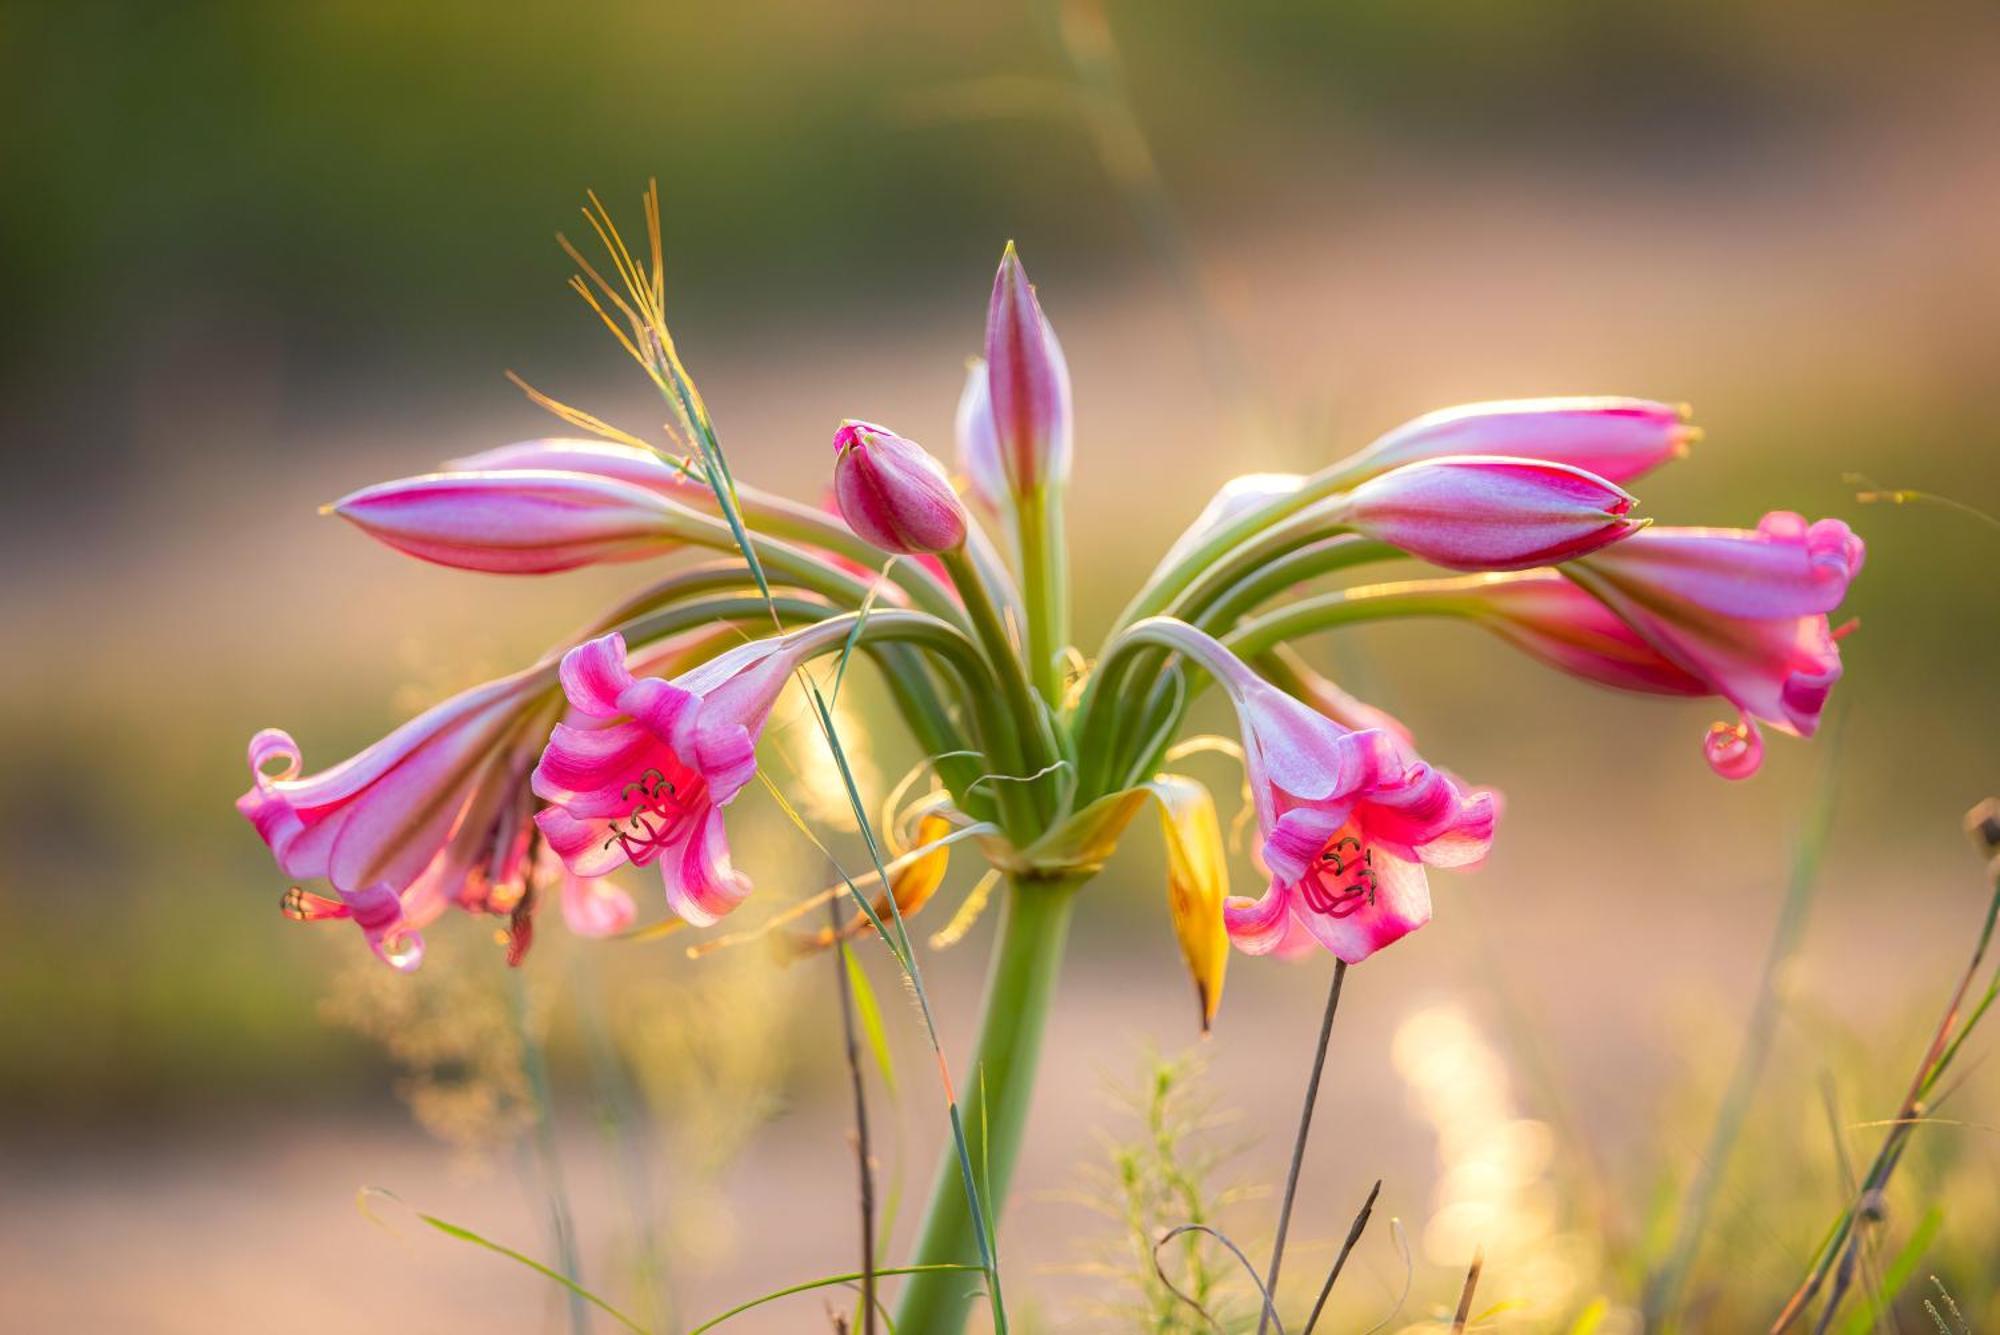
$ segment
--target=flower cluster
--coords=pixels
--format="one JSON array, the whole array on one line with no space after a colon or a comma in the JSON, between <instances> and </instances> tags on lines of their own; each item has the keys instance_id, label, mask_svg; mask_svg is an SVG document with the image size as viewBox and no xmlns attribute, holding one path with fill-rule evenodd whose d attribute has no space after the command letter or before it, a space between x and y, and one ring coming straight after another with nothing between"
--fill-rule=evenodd
<instances>
[{"instance_id":1,"label":"flower cluster","mask_svg":"<svg viewBox=\"0 0 2000 1335\"><path fill-rule=\"evenodd\" d=\"M945 841L972 840L1019 885L1074 885L1101 867L1136 810L1156 802L1169 842L1171 916L1209 1020L1219 1000L1229 943L1252 955L1323 950L1355 963L1429 921L1428 869L1477 863L1492 842L1498 799L1424 759L1401 724L1312 671L1292 641L1377 617L1440 616L1472 623L1569 676L1627 692L1720 699L1735 715L1707 732L1706 761L1729 779L1758 769L1765 729L1809 737L1842 670L1832 614L1863 564L1863 544L1843 523L1774 512L1751 531L1651 525L1628 490L1695 440L1684 410L1632 398L1566 398L1475 404L1419 418L1311 474L1246 476L1224 485L1137 592L1092 657L1070 637L1062 508L1073 458L1071 383L1062 348L1013 247L1006 250L956 418L958 475L915 442L873 422L845 420L834 434L829 510L735 484L665 326L659 291L634 264L608 318L675 408L686 450L653 447L568 411L604 438L529 440L356 492L330 509L400 552L461 569L522 576L703 550L720 557L683 564L536 666L449 699L342 764L309 776L290 736L269 730L251 741L252 787L238 803L288 877L326 881L332 898L294 888L285 901L293 917L352 919L383 959L408 968L422 957L421 929L451 907L506 916L524 948L536 899L551 889L575 931L604 936L632 925L634 904L604 878L627 866L656 867L670 912L699 927L729 915L752 889L730 856L726 811L756 774L758 739L785 684L823 655L871 659L930 761L915 785L927 845L904 851L931 895L942 877ZM1229 853L1207 789L1164 769L1191 699L1211 683L1234 705L1255 825L1260 894L1229 894ZM1410 560L1457 572L1338 587L1346 571Z\"/></svg>"}]
</instances>

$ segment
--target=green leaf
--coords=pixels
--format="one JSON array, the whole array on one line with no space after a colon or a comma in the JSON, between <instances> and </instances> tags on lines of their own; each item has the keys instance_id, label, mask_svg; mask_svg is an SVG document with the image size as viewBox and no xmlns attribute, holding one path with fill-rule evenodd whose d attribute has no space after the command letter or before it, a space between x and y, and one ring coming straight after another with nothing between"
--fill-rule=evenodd
<instances>
[{"instance_id":1,"label":"green leaf","mask_svg":"<svg viewBox=\"0 0 2000 1335\"><path fill-rule=\"evenodd\" d=\"M691 1329L687 1335L702 1335L736 1316L778 1299L817 1289L859 1282L864 1278L860 1271L812 1280L773 1291L738 1305ZM884 1267L874 1270L877 1276L907 1275L934 1272L955 1272L982 1273L985 1267L965 1264L945 1263L903 1267Z\"/></svg>"},{"instance_id":2,"label":"green leaf","mask_svg":"<svg viewBox=\"0 0 2000 1335\"><path fill-rule=\"evenodd\" d=\"M858 1015L871 1052L885 1085L892 1097L898 1093L898 1085L880 1009L869 979L853 951L843 942L840 947L850 983Z\"/></svg>"},{"instance_id":3,"label":"green leaf","mask_svg":"<svg viewBox=\"0 0 2000 1335\"><path fill-rule=\"evenodd\" d=\"M592 1304L637 1335L651 1335L644 1327L598 1295L556 1270L520 1252L485 1237L475 1231L410 1207L392 1192L380 1188L364 1187L357 1202L364 1214L373 1219L366 1207L367 1197L378 1196L404 1204L423 1223L448 1237L475 1245L513 1261L557 1283L579 1298Z\"/></svg>"}]
</instances>

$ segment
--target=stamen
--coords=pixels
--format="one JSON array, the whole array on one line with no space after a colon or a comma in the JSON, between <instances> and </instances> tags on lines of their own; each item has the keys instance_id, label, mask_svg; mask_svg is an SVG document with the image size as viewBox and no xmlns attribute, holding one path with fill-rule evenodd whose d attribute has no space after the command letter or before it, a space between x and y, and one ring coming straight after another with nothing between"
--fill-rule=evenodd
<instances>
[{"instance_id":1,"label":"stamen","mask_svg":"<svg viewBox=\"0 0 2000 1335\"><path fill-rule=\"evenodd\" d=\"M349 917L350 912L344 903L306 891L300 886L291 886L281 898L280 905L283 916L293 921L308 922Z\"/></svg>"},{"instance_id":2,"label":"stamen","mask_svg":"<svg viewBox=\"0 0 2000 1335\"><path fill-rule=\"evenodd\" d=\"M1298 884L1297 890L1308 908L1321 915L1336 918L1347 918L1365 907L1374 907L1378 903L1380 887L1379 877L1373 866L1373 849L1365 846L1357 835L1350 832L1331 840Z\"/></svg>"},{"instance_id":3,"label":"stamen","mask_svg":"<svg viewBox=\"0 0 2000 1335\"><path fill-rule=\"evenodd\" d=\"M646 866L672 843L684 828L694 806L692 801L683 799L676 784L659 769L648 767L637 780L627 783L621 790L621 799L633 803L626 815L609 823L603 847L606 851L617 845L635 866Z\"/></svg>"}]
</instances>

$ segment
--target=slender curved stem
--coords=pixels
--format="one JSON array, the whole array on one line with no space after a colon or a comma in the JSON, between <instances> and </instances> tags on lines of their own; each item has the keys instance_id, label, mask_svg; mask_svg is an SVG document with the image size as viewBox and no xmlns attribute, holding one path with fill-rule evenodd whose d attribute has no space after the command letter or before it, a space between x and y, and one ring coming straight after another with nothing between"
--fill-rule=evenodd
<instances>
[{"instance_id":1,"label":"slender curved stem","mask_svg":"<svg viewBox=\"0 0 2000 1335\"><path fill-rule=\"evenodd\" d=\"M1345 534L1317 539L1253 568L1232 585L1218 589L1197 584L1183 600L1195 609L1186 614L1191 623L1217 634L1225 633L1243 616L1271 597L1306 580L1373 561L1398 558L1403 553L1388 544ZM1106 749L1112 756L1120 753L1125 742L1142 743L1171 722L1176 682L1161 673L1170 656L1156 649L1136 659L1127 667L1127 679L1152 683L1144 707L1136 713L1120 712L1118 724Z\"/></svg>"},{"instance_id":2,"label":"slender curved stem","mask_svg":"<svg viewBox=\"0 0 2000 1335\"><path fill-rule=\"evenodd\" d=\"M1288 1232L1290 1219L1319 1090L1331 1033L1343 987L1347 966L1344 960L1337 959L1318 1037L1315 1055L1303 1103L1283 1195L1272 1252L1264 1284L1266 1291L1275 1295ZM1262 1335L1267 1328L1268 1308L1260 1316L1258 1332Z\"/></svg>"},{"instance_id":3,"label":"slender curved stem","mask_svg":"<svg viewBox=\"0 0 2000 1335\"><path fill-rule=\"evenodd\" d=\"M1346 489L1367 476L1367 471L1352 466L1357 454L1308 477L1297 491L1275 498L1217 528L1167 570L1160 572L1138 591L1114 624L1113 636L1138 621L1166 610L1204 572L1228 556L1238 545L1254 539L1269 528Z\"/></svg>"},{"instance_id":4,"label":"slender curved stem","mask_svg":"<svg viewBox=\"0 0 2000 1335\"><path fill-rule=\"evenodd\" d=\"M980 1031L967 1076L965 1137L984 1179L977 1194L994 1216L992 1221L974 1221L953 1147L946 1146L934 1179L912 1264L919 1266L977 1261L981 1228L994 1221L1005 1202L1024 1135L1042 1039L1055 989L1075 891L1083 879L1012 880L988 975ZM965 1274L932 1272L912 1278L896 1311L895 1328L926 1335L958 1335L977 1296Z\"/></svg>"},{"instance_id":5,"label":"slender curved stem","mask_svg":"<svg viewBox=\"0 0 2000 1335\"><path fill-rule=\"evenodd\" d=\"M1249 572L1212 599L1193 619L1196 624L1215 633L1224 633L1240 619L1277 594L1312 579L1374 561L1397 559L1403 555L1400 550L1381 542L1352 535L1336 535L1308 543Z\"/></svg>"},{"instance_id":6,"label":"slender curved stem","mask_svg":"<svg viewBox=\"0 0 2000 1335\"><path fill-rule=\"evenodd\" d=\"M1363 621L1439 614L1465 610L1463 597L1455 593L1445 596L1418 583L1379 586L1373 589L1326 594L1294 603L1247 622L1222 637L1225 644L1242 657L1255 657L1282 643L1320 631Z\"/></svg>"}]
</instances>

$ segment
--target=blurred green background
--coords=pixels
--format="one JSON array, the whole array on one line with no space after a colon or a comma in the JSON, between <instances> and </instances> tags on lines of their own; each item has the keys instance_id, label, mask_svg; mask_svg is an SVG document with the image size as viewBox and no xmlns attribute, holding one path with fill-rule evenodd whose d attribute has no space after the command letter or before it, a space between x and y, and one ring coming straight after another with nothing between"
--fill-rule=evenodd
<instances>
[{"instance_id":1,"label":"blurred green background","mask_svg":"<svg viewBox=\"0 0 2000 1335\"><path fill-rule=\"evenodd\" d=\"M441 1171L397 1106L398 1064L321 1005L376 985L345 978L358 944L278 918L279 876L232 810L250 732L282 724L317 767L350 753L423 704L537 653L638 577L629 569L518 583L409 566L313 511L347 489L551 428L501 370L643 433L659 412L563 282L585 188L634 225L645 180L662 182L672 318L740 473L801 498L820 494L831 427L850 414L885 420L941 451L1000 245L1017 239L1069 351L1077 383L1080 612L1088 639L1217 484L1236 471L1313 467L1418 411L1474 398L1603 391L1692 401L1709 440L1638 490L1660 521L1747 524L1776 506L1847 517L1868 537L1838 755L1776 738L1765 774L1739 787L1709 777L1695 745L1710 711L1592 694L1452 628L1398 627L1321 650L1322 661L1414 725L1433 759L1509 792L1508 828L1478 877L1440 878L1438 924L1358 976L1351 1109L1373 1132L1324 1155L1330 1201L1401 1164L1402 1214L1425 1216L1432 1140L1397 1092L1390 1035L1422 1007L1466 1007L1522 1072L1524 1111L1594 1137L1635 1231L1697 1161L1803 814L1827 764L1838 765L1838 816L1762 1132L1790 1146L1831 1069L1881 1117L1982 902L1958 817L1995 787L1995 531L1955 510L1860 505L1849 471L1995 512L2000 268L1996 11L1988 4L1302 3L916 6L850 4L0 4L0 415L4 654L0 668L0 1153L23 1188L0 1191L0 1275L31 1320L178 1330L177 1284L225 1285L242 1300L201 1328L352 1328L344 1287L283 1270L286 1229L327 1229L368 1254L418 1327L542 1310L534 1282L422 1243L387 1248L343 1203L367 1181L534 1236L532 1205ZM1103 1076L1194 1038L1145 828L1081 914L1033 1175L1046 1190L1089 1148ZM801 1193L833 1222L800 1243L722 1250L683 1283L707 1305L846 1258L841 1116L819 976L792 969L762 1090L745 1178L688 1208L758 1219ZM676 946L575 946L551 921L526 972L552 1016L558 1087L587 1103L586 990L656 1087L724 1078L686 1054L639 1054L650 987L703 986ZM1320 974L1240 959L1212 1055L1225 1102L1257 1109L1255 1176L1268 1178L1312 1024ZM1781 1289L1839 1198L1818 1181L1729 1244L1741 1267ZM753 809L743 858L774 904L818 876L779 821ZM123 1279L82 1301L48 1248L104 1229L135 1258ZM935 964L952 1034L967 1027L988 926ZM2000 1273L1993 1229L1947 1220L1957 1274ZM443 924L469 974L505 994L477 923ZM1991 1133L1966 1132L1937 1180L1993 1177ZM905 1090L913 1165L936 1140L928 1103ZM207 1228L193 1268L160 1254L161 1229ZM1956 1116L2000 1121L1990 1078ZM689 1110L647 1094L648 1117L681 1126ZM576 1192L583 1217L615 1193L594 1179ZM880 769L892 781L908 755L884 739Z\"/></svg>"}]
</instances>

